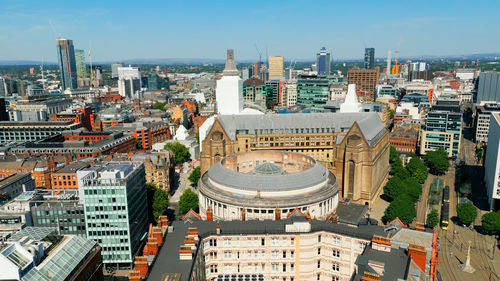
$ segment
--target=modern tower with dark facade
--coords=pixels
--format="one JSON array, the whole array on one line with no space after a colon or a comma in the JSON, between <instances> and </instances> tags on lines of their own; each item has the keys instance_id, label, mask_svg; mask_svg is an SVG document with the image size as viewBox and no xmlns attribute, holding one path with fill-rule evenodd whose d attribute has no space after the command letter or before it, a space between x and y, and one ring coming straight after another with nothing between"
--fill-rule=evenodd
<instances>
[{"instance_id":1,"label":"modern tower with dark facade","mask_svg":"<svg viewBox=\"0 0 500 281\"><path fill-rule=\"evenodd\" d=\"M62 92L68 88L73 89L77 89L77 72L74 47L72 40L65 39L57 39L57 52L60 71L61 81L61 86Z\"/></svg>"},{"instance_id":2,"label":"modern tower with dark facade","mask_svg":"<svg viewBox=\"0 0 500 281\"><path fill-rule=\"evenodd\" d=\"M318 54L317 52L316 63L317 68L318 72L318 75L330 75L330 53L327 52L325 47L322 47L322 48Z\"/></svg>"},{"instance_id":3,"label":"modern tower with dark facade","mask_svg":"<svg viewBox=\"0 0 500 281\"><path fill-rule=\"evenodd\" d=\"M367 69L373 69L374 67L375 48L365 48L364 64L364 68Z\"/></svg>"}]
</instances>

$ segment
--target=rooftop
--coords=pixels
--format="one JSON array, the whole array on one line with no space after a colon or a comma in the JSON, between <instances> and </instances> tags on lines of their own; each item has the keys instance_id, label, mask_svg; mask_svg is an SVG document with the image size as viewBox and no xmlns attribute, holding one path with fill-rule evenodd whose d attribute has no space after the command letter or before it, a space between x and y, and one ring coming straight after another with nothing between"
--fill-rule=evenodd
<instances>
[{"instance_id":1,"label":"rooftop","mask_svg":"<svg viewBox=\"0 0 500 281\"><path fill-rule=\"evenodd\" d=\"M0 180L0 189L1 189L6 186L23 178L27 176L31 176L30 174L26 173L19 172L19 173L14 174Z\"/></svg>"},{"instance_id":2,"label":"rooftop","mask_svg":"<svg viewBox=\"0 0 500 281\"><path fill-rule=\"evenodd\" d=\"M68 164L62 168L53 173L53 174L66 173L76 173L76 171L89 167L90 165L87 163L85 162L75 161Z\"/></svg>"},{"instance_id":3,"label":"rooftop","mask_svg":"<svg viewBox=\"0 0 500 281\"><path fill-rule=\"evenodd\" d=\"M211 221L174 221L172 225L174 230L168 233L165 239L165 243L157 255L157 259L151 270L148 280L164 280L163 275L171 273L181 273L181 281L189 280L193 264L193 260L179 260L179 248L183 243L189 227L197 227L201 239L212 235L216 235L216 230L217 222ZM285 219L284 220L244 221L219 221L222 235L233 235L238 236L242 235L263 234L293 234L285 231L285 225L293 223L297 219L303 222L303 217ZM375 235L386 236L383 227L374 225L360 225L358 228L340 224L333 224L325 221L311 220L311 232L327 231L357 238L369 240ZM198 246L197 250L202 248Z\"/></svg>"},{"instance_id":4,"label":"rooftop","mask_svg":"<svg viewBox=\"0 0 500 281\"><path fill-rule=\"evenodd\" d=\"M376 112L359 112L357 113L305 113L283 114L245 115L219 115L217 118L221 123L224 129L231 139L235 139L237 134L260 134L278 134L295 133L299 131L304 133L311 132L311 133L318 132L333 132L337 133L342 132L347 132L356 121L359 125L364 136L371 146L386 132L385 126Z\"/></svg>"}]
</instances>

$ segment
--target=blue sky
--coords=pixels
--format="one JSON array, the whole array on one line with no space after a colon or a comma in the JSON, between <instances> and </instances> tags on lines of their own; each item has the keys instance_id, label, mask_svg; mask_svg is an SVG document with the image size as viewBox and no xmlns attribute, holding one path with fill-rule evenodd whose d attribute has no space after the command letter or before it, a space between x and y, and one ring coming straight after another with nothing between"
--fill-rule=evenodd
<instances>
[{"instance_id":1,"label":"blue sky","mask_svg":"<svg viewBox=\"0 0 500 281\"><path fill-rule=\"evenodd\" d=\"M64 37L73 40L76 48L88 50L91 41L95 61L106 61L139 58L224 58L226 48L234 48L236 60L258 59L254 44L258 45L265 57L266 48L269 55L282 55L286 58L313 59L317 51L324 45L331 53L333 59L361 58L365 47L376 47L376 57L385 57L388 50L395 50L401 37L400 56L429 55L451 55L493 52L500 52L500 1L423 1L390 0L370 1L357 0L303 1L218 1L214 0L188 1L164 1L65 0L25 1L21 0L0 0L0 60L35 60L56 61L55 40L58 32ZM53 24L56 34L48 22Z\"/></svg>"}]
</instances>

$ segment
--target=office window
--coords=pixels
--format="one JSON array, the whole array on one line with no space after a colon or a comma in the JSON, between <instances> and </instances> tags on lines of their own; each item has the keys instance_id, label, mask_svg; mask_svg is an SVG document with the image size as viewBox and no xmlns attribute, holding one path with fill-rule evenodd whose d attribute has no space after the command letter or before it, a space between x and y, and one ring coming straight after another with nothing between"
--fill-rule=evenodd
<instances>
[{"instance_id":1,"label":"office window","mask_svg":"<svg viewBox=\"0 0 500 281\"><path fill-rule=\"evenodd\" d=\"M317 250L319 256L320 254L321 256L321 248L318 248L318 252Z\"/></svg>"},{"instance_id":2,"label":"office window","mask_svg":"<svg viewBox=\"0 0 500 281\"><path fill-rule=\"evenodd\" d=\"M319 261L317 261L317 268L320 268L321 266L321 262Z\"/></svg>"}]
</instances>

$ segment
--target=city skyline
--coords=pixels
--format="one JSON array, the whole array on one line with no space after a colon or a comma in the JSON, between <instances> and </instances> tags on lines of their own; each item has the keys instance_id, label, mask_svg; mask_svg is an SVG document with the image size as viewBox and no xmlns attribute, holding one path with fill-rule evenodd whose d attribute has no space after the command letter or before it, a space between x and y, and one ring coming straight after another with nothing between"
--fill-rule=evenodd
<instances>
[{"instance_id":1,"label":"city skyline","mask_svg":"<svg viewBox=\"0 0 500 281\"><path fill-rule=\"evenodd\" d=\"M47 3L2 0L0 38L4 43L0 60L31 60L57 62L54 46L56 36L73 40L76 49L88 50L92 43L93 61L115 61L131 59L197 58L223 59L226 47L234 48L240 60L258 60L257 44L263 57L280 55L288 59L314 59L318 49L324 45L334 59L363 59L364 47L374 47L379 57L384 57L388 50L394 51L402 37L399 51L400 57L432 55L456 55L482 53L495 53L500 42L500 32L494 29L498 22L495 13L500 7L500 3L492 1L483 1L474 4L482 13L470 13L463 8L471 4L464 1L457 1L454 6L426 1L417 4L388 1L375 4L366 2L363 9L355 8L360 4L319 2L312 5L302 1L270 3L259 1L244 4L221 1L217 3L194 2L190 5L152 1L143 7L114 1L100 2L88 1L84 8L76 4L57 1ZM326 11L327 18L321 22L313 17L319 8ZM448 25L454 27L443 32Z\"/></svg>"}]
</instances>

